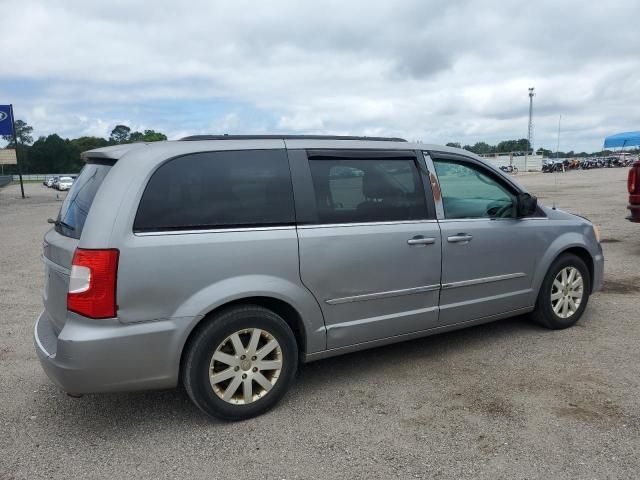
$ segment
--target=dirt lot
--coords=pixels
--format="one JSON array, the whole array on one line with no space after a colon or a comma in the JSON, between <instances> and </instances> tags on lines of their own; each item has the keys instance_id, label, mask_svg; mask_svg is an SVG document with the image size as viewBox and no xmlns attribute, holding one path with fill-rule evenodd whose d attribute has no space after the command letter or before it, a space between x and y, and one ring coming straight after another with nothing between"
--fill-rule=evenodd
<instances>
[{"instance_id":1,"label":"dirt lot","mask_svg":"<svg viewBox=\"0 0 640 480\"><path fill-rule=\"evenodd\" d=\"M32 344L32 327L41 307L41 239L48 227L46 219L55 215L60 205L55 192L35 183L25 186L30 199L19 200L16 185L0 189L0 479L149 477L154 478L503 478L507 479L560 478L574 479L639 478L640 464L640 226L626 222L626 169L605 169L557 174L522 175L517 178L545 203L586 216L601 226L606 262L605 290L592 297L583 320L571 330L550 332L518 318L306 365L295 387L274 412L236 425L220 423L204 418L181 390L93 396L72 399L55 389L41 369Z\"/></svg>"}]
</instances>

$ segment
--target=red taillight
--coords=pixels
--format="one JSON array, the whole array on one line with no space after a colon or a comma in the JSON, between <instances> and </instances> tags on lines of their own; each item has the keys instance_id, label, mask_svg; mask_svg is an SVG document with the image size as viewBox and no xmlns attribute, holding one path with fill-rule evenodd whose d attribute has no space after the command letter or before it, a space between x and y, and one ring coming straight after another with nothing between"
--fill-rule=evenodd
<instances>
[{"instance_id":1,"label":"red taillight","mask_svg":"<svg viewBox=\"0 0 640 480\"><path fill-rule=\"evenodd\" d=\"M116 302L116 292L117 272L119 253L118 249L108 249L94 250L77 248L73 257L67 301L67 309L86 317L98 319L115 317L117 309Z\"/></svg>"},{"instance_id":2,"label":"red taillight","mask_svg":"<svg viewBox=\"0 0 640 480\"><path fill-rule=\"evenodd\" d=\"M640 194L639 173L640 167L640 163L636 162L629 171L628 178L628 190L629 194Z\"/></svg>"}]
</instances>

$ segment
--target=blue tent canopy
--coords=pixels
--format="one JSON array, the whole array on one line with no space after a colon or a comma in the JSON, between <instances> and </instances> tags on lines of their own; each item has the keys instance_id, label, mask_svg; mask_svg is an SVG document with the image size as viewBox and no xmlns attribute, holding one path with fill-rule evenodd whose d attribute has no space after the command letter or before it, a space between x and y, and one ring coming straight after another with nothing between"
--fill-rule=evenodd
<instances>
[{"instance_id":1,"label":"blue tent canopy","mask_svg":"<svg viewBox=\"0 0 640 480\"><path fill-rule=\"evenodd\" d=\"M604 141L604 148L624 147L635 146L640 146L640 131L635 131L633 132L626 132L613 135L606 137Z\"/></svg>"}]
</instances>

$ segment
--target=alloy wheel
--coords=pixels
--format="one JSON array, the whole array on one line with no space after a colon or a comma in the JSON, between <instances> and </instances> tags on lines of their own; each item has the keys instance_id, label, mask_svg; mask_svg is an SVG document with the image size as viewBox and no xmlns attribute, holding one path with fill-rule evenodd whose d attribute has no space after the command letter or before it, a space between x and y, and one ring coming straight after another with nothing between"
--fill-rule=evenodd
<instances>
[{"instance_id":1,"label":"alloy wheel","mask_svg":"<svg viewBox=\"0 0 640 480\"><path fill-rule=\"evenodd\" d=\"M245 405L256 401L265 396L273 387L279 378L283 363L283 356L281 347L275 337L265 330L256 328L251 328L238 331L227 337L216 349L210 361L209 374L209 380L214 393L221 399L227 403Z\"/></svg>"},{"instance_id":2,"label":"alloy wheel","mask_svg":"<svg viewBox=\"0 0 640 480\"><path fill-rule=\"evenodd\" d=\"M584 296L584 284L582 276L579 270L572 266L568 266L561 269L556 276L553 282L551 290L551 305L554 312L560 318L566 319L574 315L579 308Z\"/></svg>"}]
</instances>

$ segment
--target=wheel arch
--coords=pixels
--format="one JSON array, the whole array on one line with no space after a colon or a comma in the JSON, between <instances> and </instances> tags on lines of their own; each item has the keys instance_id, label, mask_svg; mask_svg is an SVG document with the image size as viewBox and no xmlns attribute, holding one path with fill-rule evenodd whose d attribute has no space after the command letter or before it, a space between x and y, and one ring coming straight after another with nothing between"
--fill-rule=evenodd
<instances>
[{"instance_id":1,"label":"wheel arch","mask_svg":"<svg viewBox=\"0 0 640 480\"><path fill-rule=\"evenodd\" d=\"M255 305L268 309L279 315L289 325L293 332L298 347L299 357L302 362L307 350L307 332L300 312L289 303L281 299L275 297L260 295L254 295L235 299L221 304L212 309L203 316L198 322L193 325L184 342L180 354L180 370L179 375L182 376L183 365L185 354L191 342L197 337L198 333L208 322L212 321L219 312L239 306Z\"/></svg>"},{"instance_id":2,"label":"wheel arch","mask_svg":"<svg viewBox=\"0 0 640 480\"><path fill-rule=\"evenodd\" d=\"M570 234L567 236L562 236L556 239L543 256L536 269L532 291L531 305L535 304L541 287L545 277L551 266L561 255L569 253L577 256L584 261L588 268L590 279L591 289L593 289L593 283L595 272L595 264L594 259L587 245L583 242L578 234Z\"/></svg>"},{"instance_id":3,"label":"wheel arch","mask_svg":"<svg viewBox=\"0 0 640 480\"><path fill-rule=\"evenodd\" d=\"M531 301L531 305L535 305L544 279L552 265L559 257L568 253L575 255L583 261L587 266L591 288L593 291L593 284L595 264L593 257L589 251L589 248L583 243L578 241L566 242L561 236L552 246L557 245L558 248L549 248L538 264L534 278Z\"/></svg>"},{"instance_id":4,"label":"wheel arch","mask_svg":"<svg viewBox=\"0 0 640 480\"><path fill-rule=\"evenodd\" d=\"M562 251L555 257L553 261L554 261L562 255L569 253L574 255L580 258L586 265L588 269L589 273L590 286L593 288L594 270L594 260L591 254L585 247L581 246L575 246L566 249Z\"/></svg>"}]
</instances>

